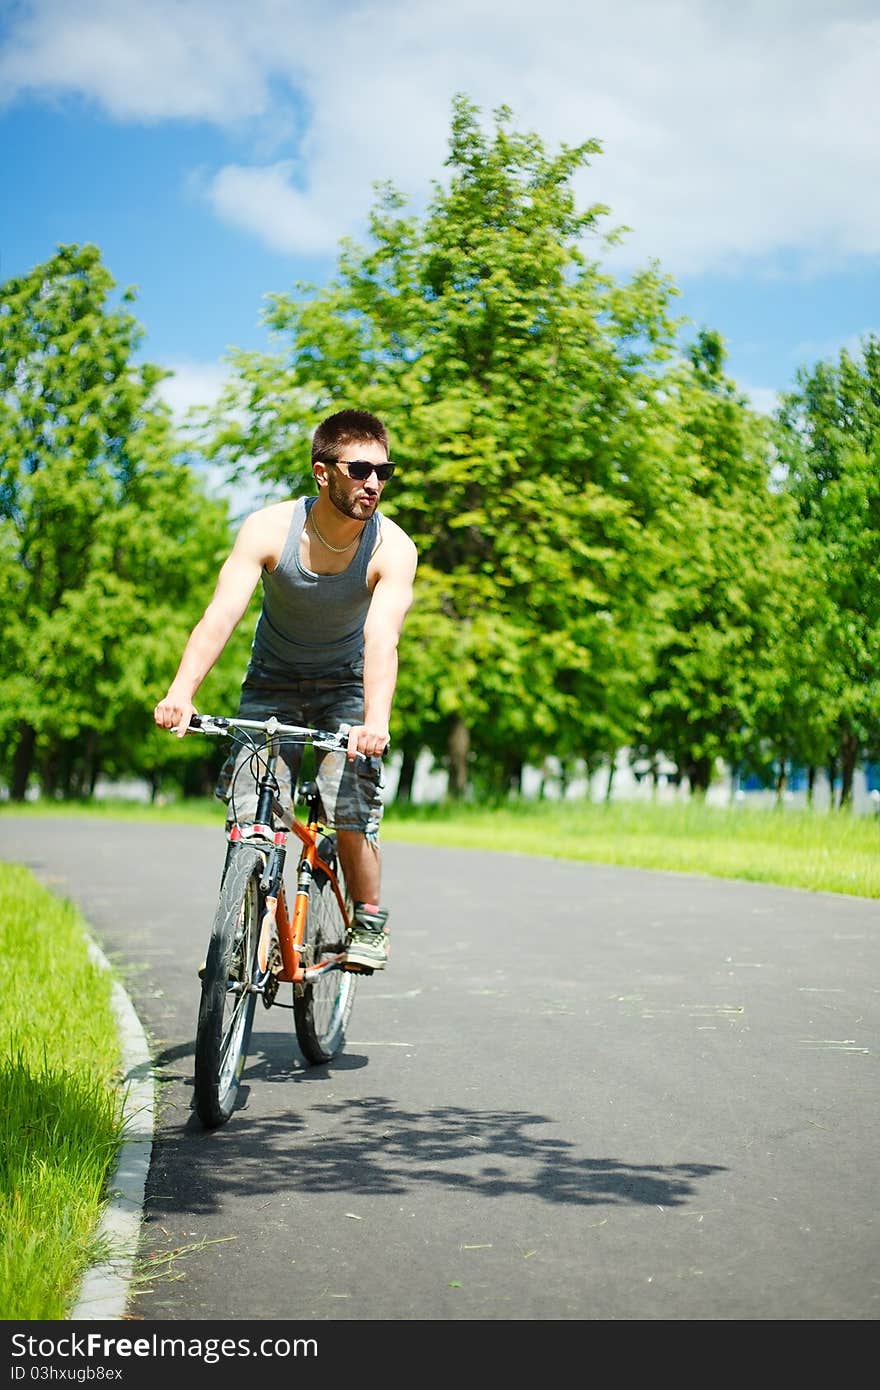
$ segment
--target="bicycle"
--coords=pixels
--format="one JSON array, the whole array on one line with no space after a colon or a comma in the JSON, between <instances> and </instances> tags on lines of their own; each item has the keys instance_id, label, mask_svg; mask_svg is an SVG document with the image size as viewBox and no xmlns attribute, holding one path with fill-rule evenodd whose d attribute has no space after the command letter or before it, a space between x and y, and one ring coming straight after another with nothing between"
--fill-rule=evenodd
<instances>
[{"instance_id":1,"label":"bicycle","mask_svg":"<svg viewBox=\"0 0 880 1390\"><path fill-rule=\"evenodd\" d=\"M202 977L195 1050L195 1109L203 1125L212 1129L226 1122L233 1112L248 1051L257 999L266 1007L292 1008L297 1040L307 1063L326 1064L343 1049L359 974L372 974L368 967L346 965L345 955L354 911L338 858L335 835L320 820L320 796L316 782L299 782L292 789L292 808L303 801L307 814L301 819L280 804L275 773L283 740L337 752L346 749L349 725L332 731L280 723L274 717L264 721L193 714L187 733L232 737L253 747L251 766L258 789L254 821L239 822L234 813L234 783L230 790L232 820L218 903ZM293 833L300 843L294 899L289 908L284 878L288 836ZM292 1004L281 1004L276 997L283 983L292 984ZM262 735L261 747L252 737Z\"/></svg>"}]
</instances>

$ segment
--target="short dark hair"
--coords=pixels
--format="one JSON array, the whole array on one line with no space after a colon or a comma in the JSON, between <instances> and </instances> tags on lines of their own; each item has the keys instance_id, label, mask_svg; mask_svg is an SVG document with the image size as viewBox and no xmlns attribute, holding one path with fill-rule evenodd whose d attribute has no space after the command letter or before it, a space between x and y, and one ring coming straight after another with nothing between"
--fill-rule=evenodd
<instances>
[{"instance_id":1,"label":"short dark hair","mask_svg":"<svg viewBox=\"0 0 880 1390\"><path fill-rule=\"evenodd\" d=\"M321 421L314 434L311 449L311 463L321 460L337 461L341 449L352 442L376 441L388 454L389 448L389 436L386 427L378 417L366 411L345 408Z\"/></svg>"}]
</instances>

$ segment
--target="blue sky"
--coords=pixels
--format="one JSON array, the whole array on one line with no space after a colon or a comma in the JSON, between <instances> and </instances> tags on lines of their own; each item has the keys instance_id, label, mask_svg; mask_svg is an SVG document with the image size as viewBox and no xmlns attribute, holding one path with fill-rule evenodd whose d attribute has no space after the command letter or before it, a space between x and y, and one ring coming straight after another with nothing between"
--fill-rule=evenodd
<instances>
[{"instance_id":1,"label":"blue sky","mask_svg":"<svg viewBox=\"0 0 880 1390\"><path fill-rule=\"evenodd\" d=\"M0 0L0 276L6 278L51 257L57 243L95 241L118 284L139 287L135 311L147 334L142 355L175 371L165 393L176 409L210 400L223 381L227 348L269 346L259 320L263 295L330 276L341 236L362 236L375 181L390 179L418 206L443 173L452 97L463 91L488 115L501 103L512 107L516 128L536 130L551 149L595 136L604 148L577 184L582 203L605 202L632 231L608 265L620 277L654 257L681 288L680 311L726 338L729 372L763 409L794 382L796 370L880 330L880 7L875 0L751 0L731 6L718 0L542 0L324 0Z\"/></svg>"}]
</instances>

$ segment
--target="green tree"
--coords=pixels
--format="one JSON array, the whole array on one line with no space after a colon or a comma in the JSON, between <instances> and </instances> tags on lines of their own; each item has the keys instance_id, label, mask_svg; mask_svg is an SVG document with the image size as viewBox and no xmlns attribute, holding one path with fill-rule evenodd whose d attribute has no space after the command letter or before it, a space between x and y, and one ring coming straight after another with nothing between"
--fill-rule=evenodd
<instances>
[{"instance_id":1,"label":"green tree","mask_svg":"<svg viewBox=\"0 0 880 1390\"><path fill-rule=\"evenodd\" d=\"M639 751L653 760L661 753L672 759L694 792L706 793L718 760L734 766L759 758L762 741L761 712L773 703L778 677L777 659L785 594L793 593L786 504L771 485L768 429L724 374L724 347L717 333L702 331L677 379L670 373L664 386L676 419L673 448L679 455L679 468L688 478L688 486L669 499L672 531L662 583L664 602L655 674L647 689Z\"/></svg>"},{"instance_id":2,"label":"green tree","mask_svg":"<svg viewBox=\"0 0 880 1390\"><path fill-rule=\"evenodd\" d=\"M821 679L810 689L811 736L797 751L811 766L823 755L832 778L840 773L840 805L851 804L855 769L863 758L876 754L880 740L880 451L880 338L869 334L863 341L858 356L843 350L836 363L822 362L798 372L796 387L785 397L780 414L779 452L787 489L797 508L795 544L814 580L811 622L798 633L800 655L822 653Z\"/></svg>"},{"instance_id":3,"label":"green tree","mask_svg":"<svg viewBox=\"0 0 880 1390\"><path fill-rule=\"evenodd\" d=\"M173 660L203 605L230 536L225 505L208 501L185 462L156 388L164 373L132 359L143 335L127 307L134 297L127 291L116 308L110 304L114 283L96 247L61 246L51 260L0 286L0 574L5 600L0 609L0 639L5 656L0 681L0 722L4 735L2 772L14 798L23 798L34 774L49 795L90 795L102 770L123 774L148 770L152 706L173 671ZM191 748L160 751L154 741L156 768L173 755L180 769L196 755Z\"/></svg>"},{"instance_id":4,"label":"green tree","mask_svg":"<svg viewBox=\"0 0 880 1390\"><path fill-rule=\"evenodd\" d=\"M632 734L644 680L652 667L656 577L665 547L669 453L655 446L663 410L658 380L673 351L672 286L653 266L619 285L588 255L607 209L576 207L572 178L600 149L594 140L548 154L538 136L513 132L508 109L496 111L493 132L484 133L475 106L459 97L454 104L447 181L437 185L424 215L407 214L401 194L384 187L371 217L369 246L342 244L336 276L326 288L270 297L265 320L283 348L277 353L235 355L238 383L229 393L211 449L233 472L253 465L265 480L309 487L307 438L322 415L350 404L373 409L389 421L401 468L382 503L417 542L421 558L417 604L407 623L395 718L395 742L409 768L422 745L448 764L454 789L473 781L499 791L516 784L521 765L555 750L565 759L614 750Z\"/></svg>"}]
</instances>

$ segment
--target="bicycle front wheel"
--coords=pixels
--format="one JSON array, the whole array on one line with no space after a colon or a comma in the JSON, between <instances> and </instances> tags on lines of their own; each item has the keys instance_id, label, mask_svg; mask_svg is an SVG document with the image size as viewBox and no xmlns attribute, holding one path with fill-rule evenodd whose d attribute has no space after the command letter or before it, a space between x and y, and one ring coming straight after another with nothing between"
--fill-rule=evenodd
<instances>
[{"instance_id":1,"label":"bicycle front wheel","mask_svg":"<svg viewBox=\"0 0 880 1390\"><path fill-rule=\"evenodd\" d=\"M343 1049L356 989L356 974L333 967L312 981L294 985L294 1018L297 1040L306 1059L315 1066L328 1062ZM345 949L347 923L329 879L320 871L316 871L310 888L303 948L303 963L307 967ZM346 894L341 871L336 861L335 842L327 835L322 844L322 856L336 873L343 899Z\"/></svg>"},{"instance_id":2,"label":"bicycle front wheel","mask_svg":"<svg viewBox=\"0 0 880 1390\"><path fill-rule=\"evenodd\" d=\"M246 1059L257 996L250 988L257 965L257 952L261 920L261 896L259 885L264 863L262 854L250 846L233 846L226 865L204 971L196 1037L194 1087L196 1112L204 1125L211 1129L224 1123L232 1113Z\"/></svg>"}]
</instances>

